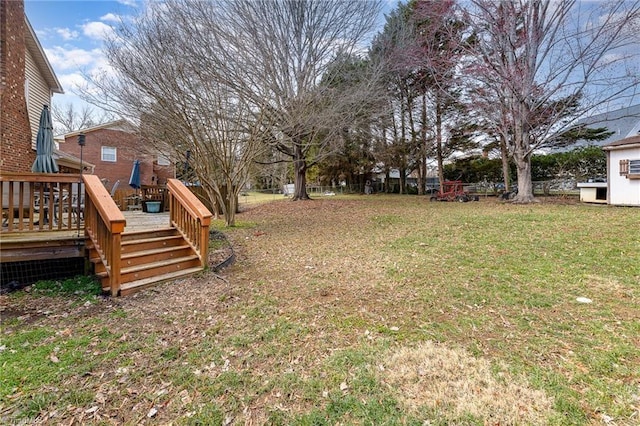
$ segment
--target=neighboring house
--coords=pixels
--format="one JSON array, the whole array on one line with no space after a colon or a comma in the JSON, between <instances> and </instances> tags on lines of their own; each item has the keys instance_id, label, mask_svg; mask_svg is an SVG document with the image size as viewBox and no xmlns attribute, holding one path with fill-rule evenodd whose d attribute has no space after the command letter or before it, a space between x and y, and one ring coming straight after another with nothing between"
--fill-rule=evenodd
<instances>
[{"instance_id":1,"label":"neighboring house","mask_svg":"<svg viewBox=\"0 0 640 426\"><path fill-rule=\"evenodd\" d=\"M64 92L24 12L24 5L22 1L0 0L0 171L7 172L30 173L35 157L35 145L41 112L44 105L50 105L54 93ZM58 160L63 172L79 172L79 159L54 152L54 156Z\"/></svg>"},{"instance_id":2,"label":"neighboring house","mask_svg":"<svg viewBox=\"0 0 640 426\"><path fill-rule=\"evenodd\" d=\"M55 149L53 156L59 168L61 173L79 173L80 167L82 163L83 173L88 174L95 174L95 164L88 162L85 158L80 158L64 152L58 149ZM60 147L60 143L64 143L64 140L57 137L54 139L56 146Z\"/></svg>"},{"instance_id":3,"label":"neighboring house","mask_svg":"<svg viewBox=\"0 0 640 426\"><path fill-rule=\"evenodd\" d=\"M107 183L107 188L111 189L115 183L119 181L119 188L127 188L131 174L133 164L136 159L140 161L141 185L148 185L165 184L168 178L174 178L174 166L162 156L147 153L144 142L139 135L136 128L126 120L118 120L73 132L64 135L64 142L60 142L59 149L63 152L77 157L80 156L80 147L78 143L78 137L81 133L85 133L85 145L82 152L83 160L95 166L93 172Z\"/></svg>"},{"instance_id":4,"label":"neighboring house","mask_svg":"<svg viewBox=\"0 0 640 426\"><path fill-rule=\"evenodd\" d=\"M607 155L607 161L608 203L613 205L640 206L640 134L607 144L603 148Z\"/></svg>"}]
</instances>

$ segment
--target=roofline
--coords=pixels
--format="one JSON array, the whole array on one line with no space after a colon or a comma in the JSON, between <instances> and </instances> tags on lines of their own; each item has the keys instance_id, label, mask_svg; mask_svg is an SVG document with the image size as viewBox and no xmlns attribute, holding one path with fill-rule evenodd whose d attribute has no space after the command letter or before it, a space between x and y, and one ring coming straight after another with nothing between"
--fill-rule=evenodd
<instances>
[{"instance_id":1,"label":"roofline","mask_svg":"<svg viewBox=\"0 0 640 426\"><path fill-rule=\"evenodd\" d=\"M638 143L632 143L620 145L610 145L602 147L603 150L608 151L618 150L634 148L640 148L640 142L636 142Z\"/></svg>"},{"instance_id":2,"label":"roofline","mask_svg":"<svg viewBox=\"0 0 640 426\"><path fill-rule=\"evenodd\" d=\"M83 168L87 168L93 172L95 168L95 164L85 161L81 161L81 159L71 154L65 152L55 148L54 153L54 157L57 157L56 161L59 165L63 165L67 167L71 166L80 168L81 163Z\"/></svg>"},{"instance_id":3,"label":"roofline","mask_svg":"<svg viewBox=\"0 0 640 426\"><path fill-rule=\"evenodd\" d=\"M117 120L105 123L95 126L88 128L82 129L72 132L61 135L64 138L70 137L77 136L81 133L88 133L120 124L125 124L131 126L131 128L135 129L135 126L125 119Z\"/></svg>"},{"instance_id":4,"label":"roofline","mask_svg":"<svg viewBox=\"0 0 640 426\"><path fill-rule=\"evenodd\" d=\"M35 47L36 52L41 58L35 58L37 66L45 73L45 79L47 82L51 91L55 93L63 94L64 91L48 59L25 13L25 22L28 29L28 34L29 36L26 41L27 46L32 48L31 51Z\"/></svg>"}]
</instances>

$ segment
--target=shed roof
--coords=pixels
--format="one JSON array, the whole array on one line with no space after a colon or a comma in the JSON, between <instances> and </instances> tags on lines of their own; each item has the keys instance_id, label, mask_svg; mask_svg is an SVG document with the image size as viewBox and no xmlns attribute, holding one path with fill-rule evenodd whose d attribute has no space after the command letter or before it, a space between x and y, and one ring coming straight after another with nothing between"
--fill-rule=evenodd
<instances>
[{"instance_id":1,"label":"shed roof","mask_svg":"<svg viewBox=\"0 0 640 426\"><path fill-rule=\"evenodd\" d=\"M638 136L633 136L623 139L612 142L602 147L605 150L611 150L631 148L640 147L640 135L636 135Z\"/></svg>"}]
</instances>

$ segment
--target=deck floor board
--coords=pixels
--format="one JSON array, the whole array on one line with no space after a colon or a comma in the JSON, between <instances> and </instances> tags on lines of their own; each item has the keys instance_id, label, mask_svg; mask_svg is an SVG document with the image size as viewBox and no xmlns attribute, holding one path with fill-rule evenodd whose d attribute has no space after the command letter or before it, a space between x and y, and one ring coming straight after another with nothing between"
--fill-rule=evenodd
<instances>
[{"instance_id":1,"label":"deck floor board","mask_svg":"<svg viewBox=\"0 0 640 426\"><path fill-rule=\"evenodd\" d=\"M3 243L22 243L51 242L69 240L75 240L79 238L78 230L74 229L72 230L50 231L35 231L3 232L0 236L0 246ZM139 211L125 211L124 214L126 221L126 226L124 232L132 232L168 228L169 226L169 213L146 213ZM84 232L80 229L80 237Z\"/></svg>"}]
</instances>

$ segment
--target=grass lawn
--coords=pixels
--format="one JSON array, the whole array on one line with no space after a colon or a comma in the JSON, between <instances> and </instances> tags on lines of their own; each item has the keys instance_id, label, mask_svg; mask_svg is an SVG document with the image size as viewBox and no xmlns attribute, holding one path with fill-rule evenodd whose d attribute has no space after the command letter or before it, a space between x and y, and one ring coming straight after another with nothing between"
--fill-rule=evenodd
<instances>
[{"instance_id":1,"label":"grass lawn","mask_svg":"<svg viewBox=\"0 0 640 426\"><path fill-rule=\"evenodd\" d=\"M207 273L119 299L52 291L50 286L34 286L30 290L1 296L2 322L0 349L0 423L172 424L391 425L530 425L640 425L640 209L547 202L520 207L488 199L473 203L432 203L419 196L378 196L324 197L311 201L257 204L238 216L238 227L226 231L239 260L219 275Z\"/></svg>"}]
</instances>

